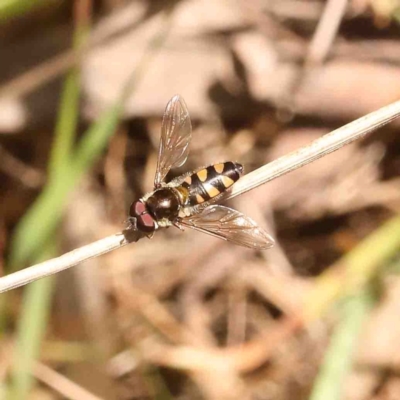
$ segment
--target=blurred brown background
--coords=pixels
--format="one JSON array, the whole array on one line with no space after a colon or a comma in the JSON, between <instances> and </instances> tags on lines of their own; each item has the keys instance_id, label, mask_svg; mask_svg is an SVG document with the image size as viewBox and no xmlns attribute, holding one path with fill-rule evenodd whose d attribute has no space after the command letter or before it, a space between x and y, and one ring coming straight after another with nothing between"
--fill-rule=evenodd
<instances>
[{"instance_id":1,"label":"blurred brown background","mask_svg":"<svg viewBox=\"0 0 400 400\"><path fill-rule=\"evenodd\" d=\"M170 229L62 273L53 280L0 296L0 397L18 399L133 399L392 400L400 399L400 288L398 251L400 195L400 139L397 121L358 142L231 201L229 205L252 217L276 239L276 247L263 253L244 249L200 233ZM188 162L170 176L223 160L241 161L247 173L341 126L400 98L400 3L396 0L184 0L180 1L70 0L9 0L0 5L0 272L6 274L123 230L130 202L152 189L162 114L169 99L177 92L186 100L193 124L193 138ZM350 261L361 284L347 292L348 277L343 269ZM129 91L121 113L114 112L115 122L105 118L127 87ZM394 221L396 229L380 231L387 221ZM378 231L375 242L364 242ZM330 287L336 288L335 296L329 297ZM310 313L310 303L320 311Z\"/></svg>"}]
</instances>

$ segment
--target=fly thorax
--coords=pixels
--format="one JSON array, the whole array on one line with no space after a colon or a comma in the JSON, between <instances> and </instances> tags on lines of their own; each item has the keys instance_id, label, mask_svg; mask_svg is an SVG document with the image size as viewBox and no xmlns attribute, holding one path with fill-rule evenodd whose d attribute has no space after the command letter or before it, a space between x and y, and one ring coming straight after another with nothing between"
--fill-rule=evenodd
<instances>
[{"instance_id":1,"label":"fly thorax","mask_svg":"<svg viewBox=\"0 0 400 400\"><path fill-rule=\"evenodd\" d=\"M181 205L179 195L174 188L163 188L155 191L146 201L146 205L149 212L157 221L164 221L166 220L171 221L175 220L178 216Z\"/></svg>"}]
</instances>

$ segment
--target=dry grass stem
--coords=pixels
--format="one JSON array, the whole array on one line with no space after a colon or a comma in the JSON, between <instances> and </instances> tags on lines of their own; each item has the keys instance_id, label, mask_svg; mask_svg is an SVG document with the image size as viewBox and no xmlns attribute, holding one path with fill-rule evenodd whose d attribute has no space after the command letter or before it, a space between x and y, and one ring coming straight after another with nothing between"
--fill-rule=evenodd
<instances>
[{"instance_id":1,"label":"dry grass stem","mask_svg":"<svg viewBox=\"0 0 400 400\"><path fill-rule=\"evenodd\" d=\"M109 252L113 250L121 247L129 243L124 234L122 233L118 233L74 250L56 258L43 262L8 275L4 277L0 278L0 293L19 287L39 279L62 271L90 259Z\"/></svg>"},{"instance_id":2,"label":"dry grass stem","mask_svg":"<svg viewBox=\"0 0 400 400\"><path fill-rule=\"evenodd\" d=\"M270 357L273 352L277 349L277 344L281 343L299 329L303 326L304 321L299 317L286 317L280 323L275 325L267 334L261 336L257 339L238 346L233 346L226 348L218 348L204 347L200 348L191 346L172 346L163 344L151 339L141 342L140 347L144 360L156 364L182 370L195 371L208 371L214 369L223 369L228 367L235 371L243 373L253 370L258 367Z\"/></svg>"},{"instance_id":3,"label":"dry grass stem","mask_svg":"<svg viewBox=\"0 0 400 400\"><path fill-rule=\"evenodd\" d=\"M96 396L89 392L85 389L54 370L41 363L36 362L33 373L36 378L67 398L73 400L102 400L100 397Z\"/></svg>"},{"instance_id":4,"label":"dry grass stem","mask_svg":"<svg viewBox=\"0 0 400 400\"><path fill-rule=\"evenodd\" d=\"M253 189L285 174L308 164L356 140L360 139L367 134L389 123L400 116L400 100L389 105L356 120L348 124L329 133L314 141L311 144L277 159L247 174L233 186L232 190L222 199L228 200Z\"/></svg>"},{"instance_id":5,"label":"dry grass stem","mask_svg":"<svg viewBox=\"0 0 400 400\"><path fill-rule=\"evenodd\" d=\"M41 63L18 75L5 84L0 86L0 99L8 97L15 98L25 96L61 75L69 69L81 62L86 53L94 48L103 44L125 29L130 28L134 28L137 21L132 19L128 16L122 25L115 26L110 24L105 34L98 32L92 33L87 44L78 51L74 50L67 50ZM74 12L81 13L82 17L87 19L84 14L87 13L87 5L85 1L81 1Z\"/></svg>"},{"instance_id":6,"label":"dry grass stem","mask_svg":"<svg viewBox=\"0 0 400 400\"><path fill-rule=\"evenodd\" d=\"M37 188L44 184L45 180L45 175L40 171L26 164L10 153L4 147L0 145L0 170L14 179L18 180L20 182L24 185L30 188Z\"/></svg>"},{"instance_id":7,"label":"dry grass stem","mask_svg":"<svg viewBox=\"0 0 400 400\"><path fill-rule=\"evenodd\" d=\"M0 87L0 98L10 97L15 98L26 95L65 72L69 68L77 63L81 57L73 50L68 50L66 52L56 56L29 70L19 75Z\"/></svg>"},{"instance_id":8,"label":"dry grass stem","mask_svg":"<svg viewBox=\"0 0 400 400\"><path fill-rule=\"evenodd\" d=\"M227 200L249 191L276 178L318 159L360 138L397 118L400 114L400 101L397 101L340 128L316 140L309 145L282 157L246 175L234 185L232 190L222 200ZM128 240L122 232L105 238L48 261L30 267L4 277L0 279L0 293L19 287L43 277L51 275L76 265L91 258L96 257L121 247L133 241L139 240L141 236L133 232L134 238Z\"/></svg>"},{"instance_id":9,"label":"dry grass stem","mask_svg":"<svg viewBox=\"0 0 400 400\"><path fill-rule=\"evenodd\" d=\"M322 63L327 57L338 31L339 27L348 5L348 0L329 0L326 5L323 13L309 47L305 62L306 66L310 66Z\"/></svg>"}]
</instances>

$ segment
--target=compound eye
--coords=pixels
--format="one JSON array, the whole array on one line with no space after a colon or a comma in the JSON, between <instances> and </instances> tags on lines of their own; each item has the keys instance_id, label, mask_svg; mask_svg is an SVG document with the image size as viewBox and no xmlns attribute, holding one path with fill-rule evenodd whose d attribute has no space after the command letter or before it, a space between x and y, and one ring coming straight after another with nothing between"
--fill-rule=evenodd
<instances>
[{"instance_id":1,"label":"compound eye","mask_svg":"<svg viewBox=\"0 0 400 400\"><path fill-rule=\"evenodd\" d=\"M156 227L155 222L153 218L150 214L143 214L137 216L137 228L141 231L145 233L151 233L155 231Z\"/></svg>"},{"instance_id":2,"label":"compound eye","mask_svg":"<svg viewBox=\"0 0 400 400\"><path fill-rule=\"evenodd\" d=\"M135 217L137 217L141 215L147 211L144 203L140 201L134 201L130 207L130 211L129 212L130 216Z\"/></svg>"}]
</instances>

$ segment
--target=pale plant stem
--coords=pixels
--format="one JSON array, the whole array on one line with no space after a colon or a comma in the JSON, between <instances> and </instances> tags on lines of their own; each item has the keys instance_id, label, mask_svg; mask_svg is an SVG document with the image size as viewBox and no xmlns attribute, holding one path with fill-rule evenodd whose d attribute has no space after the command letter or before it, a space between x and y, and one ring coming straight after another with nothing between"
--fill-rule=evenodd
<instances>
[{"instance_id":1,"label":"pale plant stem","mask_svg":"<svg viewBox=\"0 0 400 400\"><path fill-rule=\"evenodd\" d=\"M232 190L223 197L224 201L242 194L283 175L310 163L358 139L388 123L400 116L400 100L356 120L321 137L308 145L275 160L247 174L236 183L232 188Z\"/></svg>"},{"instance_id":2,"label":"pale plant stem","mask_svg":"<svg viewBox=\"0 0 400 400\"><path fill-rule=\"evenodd\" d=\"M327 134L308 145L294 152L288 154L246 175L235 184L232 191L222 199L227 200L244 193L287 173L314 161L364 136L368 133L392 121L400 116L400 101L397 101ZM133 241L139 240L141 236L137 233L131 232L135 236L132 240L127 239L124 233L119 233L105 238L50 260L24 269L1 278L0 279L0 293L19 287L46 276L51 275L121 247Z\"/></svg>"},{"instance_id":3,"label":"pale plant stem","mask_svg":"<svg viewBox=\"0 0 400 400\"><path fill-rule=\"evenodd\" d=\"M40 278L54 274L81 263L87 260L109 252L125 245L129 243L126 239L123 233L119 233L107 237L67 253L61 256L35 265L18 271L0 278L0 293L19 287L32 282Z\"/></svg>"},{"instance_id":4,"label":"pale plant stem","mask_svg":"<svg viewBox=\"0 0 400 400\"><path fill-rule=\"evenodd\" d=\"M305 61L305 66L314 66L322 63L326 59L334 41L344 14L348 5L348 0L329 0L326 4L325 8L314 35L310 43Z\"/></svg>"},{"instance_id":5,"label":"pale plant stem","mask_svg":"<svg viewBox=\"0 0 400 400\"><path fill-rule=\"evenodd\" d=\"M42 363L36 362L33 371L34 376L38 379L52 388L57 392L61 394L67 398L71 400L102 400L101 398L91 393L85 389L81 386L70 380L66 377Z\"/></svg>"}]
</instances>

